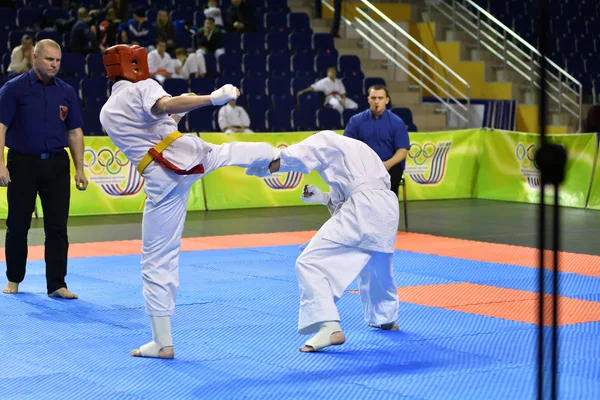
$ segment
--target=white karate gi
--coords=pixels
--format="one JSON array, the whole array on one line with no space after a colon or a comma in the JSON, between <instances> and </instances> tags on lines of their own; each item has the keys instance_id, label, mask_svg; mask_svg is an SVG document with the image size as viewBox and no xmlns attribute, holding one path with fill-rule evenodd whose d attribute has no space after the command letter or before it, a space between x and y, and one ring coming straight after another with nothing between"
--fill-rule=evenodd
<instances>
[{"instance_id":1,"label":"white karate gi","mask_svg":"<svg viewBox=\"0 0 600 400\"><path fill-rule=\"evenodd\" d=\"M190 186L204 174L180 175L165 168L153 160L143 173L145 180L144 191L148 197L145 204L142 226L142 258L143 292L146 303L146 312L151 316L164 316L173 314L177 289L179 284L178 269L180 242L186 215L186 207ZM111 95L100 112L100 122L113 142L136 167L147 152L169 134L177 130L177 123L168 115L156 116L151 113L151 109L159 98L169 96L155 80L149 79L135 83L123 80L114 84ZM175 141L163 153L164 157L181 169L189 169L202 163L206 174L222 166L234 165L244 167L255 165L266 166L274 159L274 148L267 143L233 143L214 145L203 141L195 135L185 135Z\"/></svg>"},{"instance_id":2,"label":"white karate gi","mask_svg":"<svg viewBox=\"0 0 600 400\"><path fill-rule=\"evenodd\" d=\"M325 104L329 104L333 108L342 113L344 109L358 109L358 104L351 99L347 97L342 102L342 95L346 94L345 87L340 79L336 78L333 82L329 77L324 77L310 86L314 89L313 90L324 93L326 97L325 100Z\"/></svg>"},{"instance_id":3,"label":"white karate gi","mask_svg":"<svg viewBox=\"0 0 600 400\"><path fill-rule=\"evenodd\" d=\"M148 66L150 75L155 75L154 78L158 80L162 84L166 78L165 76L161 75L156 75L154 74L165 72L169 73L172 75L175 73L173 60L169 54L165 52L162 58L157 50L152 50L154 51L149 52L147 57L148 59Z\"/></svg>"},{"instance_id":4,"label":"white karate gi","mask_svg":"<svg viewBox=\"0 0 600 400\"><path fill-rule=\"evenodd\" d=\"M230 127L234 127L238 128L243 126L248 127L250 126L250 121L249 117L247 113L243 107L239 106L232 107L231 105L227 104L220 108L218 114L218 118L219 128L226 133L234 133L233 129L224 129ZM246 128L243 133L254 133L251 129Z\"/></svg>"},{"instance_id":5,"label":"white karate gi","mask_svg":"<svg viewBox=\"0 0 600 400\"><path fill-rule=\"evenodd\" d=\"M196 74L196 77L198 77L202 74L207 74L206 65L204 55L200 53L196 52L188 55L185 61L182 66L180 59L175 59L174 63L174 67L181 68L179 72L173 75L174 78L189 79L191 74Z\"/></svg>"},{"instance_id":6,"label":"white karate gi","mask_svg":"<svg viewBox=\"0 0 600 400\"><path fill-rule=\"evenodd\" d=\"M221 9L217 7L206 7L208 8L204 9L204 14L206 18L210 17L214 18L216 26L223 27L223 22Z\"/></svg>"},{"instance_id":7,"label":"white karate gi","mask_svg":"<svg viewBox=\"0 0 600 400\"><path fill-rule=\"evenodd\" d=\"M298 171L306 174L315 169L331 189L330 209L332 216L306 245L296 262L296 272L300 290L299 333L306 334L317 331L320 323L327 321L339 321L340 317L335 303L354 279L357 278L364 310L365 321L369 324L378 325L394 322L398 316L398 295L393 273L392 259L398 229L399 209L397 198L390 189L390 177L381 160L376 153L361 141L339 135L331 131L322 131L282 150L280 172Z\"/></svg>"}]
</instances>

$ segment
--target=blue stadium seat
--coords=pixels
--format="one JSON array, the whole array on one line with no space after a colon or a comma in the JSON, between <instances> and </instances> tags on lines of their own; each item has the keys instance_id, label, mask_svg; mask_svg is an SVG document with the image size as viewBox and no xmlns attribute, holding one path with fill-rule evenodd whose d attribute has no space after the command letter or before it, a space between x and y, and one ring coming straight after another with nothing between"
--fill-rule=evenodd
<instances>
[{"instance_id":1,"label":"blue stadium seat","mask_svg":"<svg viewBox=\"0 0 600 400\"><path fill-rule=\"evenodd\" d=\"M287 21L285 13L274 11L264 13L264 25L266 32L278 32L287 34Z\"/></svg>"},{"instance_id":2,"label":"blue stadium seat","mask_svg":"<svg viewBox=\"0 0 600 400\"><path fill-rule=\"evenodd\" d=\"M173 96L178 96L184 93L189 92L189 88L188 81L183 79L169 78L164 80L163 86L164 90L168 93Z\"/></svg>"},{"instance_id":3,"label":"blue stadium seat","mask_svg":"<svg viewBox=\"0 0 600 400\"><path fill-rule=\"evenodd\" d=\"M326 72L329 67L333 67L337 69L337 64L338 58L337 54L319 54L314 57L314 61L315 69L319 78L326 76Z\"/></svg>"},{"instance_id":4,"label":"blue stadium seat","mask_svg":"<svg viewBox=\"0 0 600 400\"><path fill-rule=\"evenodd\" d=\"M289 118L290 111L295 108L296 104L296 100L292 95L288 94L282 94L278 95L273 95L271 96L273 107L272 109L279 113L279 114L286 115L287 118Z\"/></svg>"},{"instance_id":5,"label":"blue stadium seat","mask_svg":"<svg viewBox=\"0 0 600 400\"><path fill-rule=\"evenodd\" d=\"M249 109L251 110L247 110L250 121L250 129L256 132L262 132L266 131L266 110L255 110Z\"/></svg>"},{"instance_id":6,"label":"blue stadium seat","mask_svg":"<svg viewBox=\"0 0 600 400\"><path fill-rule=\"evenodd\" d=\"M308 53L313 54L312 39L312 34L305 32L294 32L289 35L289 47L291 51L295 54Z\"/></svg>"},{"instance_id":7,"label":"blue stadium seat","mask_svg":"<svg viewBox=\"0 0 600 400\"><path fill-rule=\"evenodd\" d=\"M360 109L344 109L342 115L343 122L344 128L348 123L348 122L352 116L356 115L357 113L361 112Z\"/></svg>"},{"instance_id":8,"label":"blue stadium seat","mask_svg":"<svg viewBox=\"0 0 600 400\"><path fill-rule=\"evenodd\" d=\"M412 111L408 108L392 108L391 111L395 114L401 118L406 125L409 132L416 132L418 131L413 121Z\"/></svg>"},{"instance_id":9,"label":"blue stadium seat","mask_svg":"<svg viewBox=\"0 0 600 400\"><path fill-rule=\"evenodd\" d=\"M69 19L69 14L67 10L59 8L46 8L43 13L44 21L47 26L54 26L55 21L59 19Z\"/></svg>"},{"instance_id":10,"label":"blue stadium seat","mask_svg":"<svg viewBox=\"0 0 600 400\"><path fill-rule=\"evenodd\" d=\"M210 78L195 78L190 80L190 91L199 95L206 95L211 93L215 88L215 84L214 79Z\"/></svg>"},{"instance_id":11,"label":"blue stadium seat","mask_svg":"<svg viewBox=\"0 0 600 400\"><path fill-rule=\"evenodd\" d=\"M242 73L242 56L237 54L228 54L226 53L219 56L218 62L219 70L223 75L225 72L230 73L237 72Z\"/></svg>"},{"instance_id":12,"label":"blue stadium seat","mask_svg":"<svg viewBox=\"0 0 600 400\"><path fill-rule=\"evenodd\" d=\"M296 96L298 92L306 88L314 83L315 83L315 79L311 77L305 76L302 77L300 77L292 78L291 83L292 93L295 97Z\"/></svg>"},{"instance_id":13,"label":"blue stadium seat","mask_svg":"<svg viewBox=\"0 0 600 400\"><path fill-rule=\"evenodd\" d=\"M293 129L297 131L311 131L313 132L317 130L316 120L315 117L315 113L308 110L295 109L291 111L291 117Z\"/></svg>"},{"instance_id":14,"label":"blue stadium seat","mask_svg":"<svg viewBox=\"0 0 600 400\"><path fill-rule=\"evenodd\" d=\"M338 71L340 72L341 78L351 78L349 77L358 78L364 78L364 75L361 69L360 58L355 55L341 55L338 59Z\"/></svg>"},{"instance_id":15,"label":"blue stadium seat","mask_svg":"<svg viewBox=\"0 0 600 400\"><path fill-rule=\"evenodd\" d=\"M265 9L269 11L273 11L280 12L284 14L286 14L290 12L290 10L286 0L266 0L264 4L265 4Z\"/></svg>"},{"instance_id":16,"label":"blue stadium seat","mask_svg":"<svg viewBox=\"0 0 600 400\"><path fill-rule=\"evenodd\" d=\"M261 78L257 78L253 77L254 78L243 78L241 81L241 85L240 89L242 94L247 95L251 94L258 95L266 95L265 88L265 80Z\"/></svg>"},{"instance_id":17,"label":"blue stadium seat","mask_svg":"<svg viewBox=\"0 0 600 400\"><path fill-rule=\"evenodd\" d=\"M296 13L292 12L287 15L287 25L288 29L292 32L306 32L312 34L312 30L310 24L310 20L308 14L304 13Z\"/></svg>"},{"instance_id":18,"label":"blue stadium seat","mask_svg":"<svg viewBox=\"0 0 600 400\"><path fill-rule=\"evenodd\" d=\"M266 52L265 45L265 34L258 32L247 32L242 34L241 39L242 44L242 48L246 54L263 54Z\"/></svg>"},{"instance_id":19,"label":"blue stadium seat","mask_svg":"<svg viewBox=\"0 0 600 400\"><path fill-rule=\"evenodd\" d=\"M268 76L266 65L266 57L261 55L245 54L242 59L243 65L243 71L246 77L265 78Z\"/></svg>"},{"instance_id":20,"label":"blue stadium seat","mask_svg":"<svg viewBox=\"0 0 600 400\"><path fill-rule=\"evenodd\" d=\"M85 104L87 111L96 111L98 113L107 100L106 83L107 79L102 77L95 77L93 78L83 78L80 84L81 92L81 97Z\"/></svg>"},{"instance_id":21,"label":"blue stadium seat","mask_svg":"<svg viewBox=\"0 0 600 400\"><path fill-rule=\"evenodd\" d=\"M227 54L242 54L241 43L240 35L234 32L223 32L222 40L222 44Z\"/></svg>"},{"instance_id":22,"label":"blue stadium seat","mask_svg":"<svg viewBox=\"0 0 600 400\"><path fill-rule=\"evenodd\" d=\"M85 77L85 60L83 56L79 54L71 53L62 53L61 65L58 76L61 77L70 77L81 78Z\"/></svg>"},{"instance_id":23,"label":"blue stadium seat","mask_svg":"<svg viewBox=\"0 0 600 400\"><path fill-rule=\"evenodd\" d=\"M335 50L334 38L332 34L324 33L316 33L312 35L312 45L313 49L317 52L326 52Z\"/></svg>"},{"instance_id":24,"label":"blue stadium seat","mask_svg":"<svg viewBox=\"0 0 600 400\"><path fill-rule=\"evenodd\" d=\"M26 28L38 28L42 18L43 10L44 9L36 7L37 8L21 8L17 10L17 18L16 22L17 27L21 29Z\"/></svg>"},{"instance_id":25,"label":"blue stadium seat","mask_svg":"<svg viewBox=\"0 0 600 400\"><path fill-rule=\"evenodd\" d=\"M292 56L292 71L297 77L306 75L307 76L315 76L314 56L310 54L296 54Z\"/></svg>"},{"instance_id":26,"label":"blue stadium seat","mask_svg":"<svg viewBox=\"0 0 600 400\"><path fill-rule=\"evenodd\" d=\"M289 48L288 34L281 32L273 32L266 35L266 40L267 50L270 54L281 53L289 53Z\"/></svg>"},{"instance_id":27,"label":"blue stadium seat","mask_svg":"<svg viewBox=\"0 0 600 400\"><path fill-rule=\"evenodd\" d=\"M290 110L286 113L282 113L272 109L268 109L266 113L267 125L266 127L268 131L273 132L285 132L292 131L291 121L290 116Z\"/></svg>"},{"instance_id":28,"label":"blue stadium seat","mask_svg":"<svg viewBox=\"0 0 600 400\"><path fill-rule=\"evenodd\" d=\"M315 111L321 107L321 98L319 94L314 92L307 92L298 97L298 108L302 110L306 110L313 113L313 116Z\"/></svg>"},{"instance_id":29,"label":"blue stadium seat","mask_svg":"<svg viewBox=\"0 0 600 400\"><path fill-rule=\"evenodd\" d=\"M316 115L317 125L318 129L323 130L338 130L343 129L342 123L341 116L339 112L333 109L329 108L322 108L317 110Z\"/></svg>"},{"instance_id":30,"label":"blue stadium seat","mask_svg":"<svg viewBox=\"0 0 600 400\"><path fill-rule=\"evenodd\" d=\"M289 74L291 71L291 55L288 53L283 53L281 54L271 54L267 56L267 66L268 70L272 76L280 76Z\"/></svg>"},{"instance_id":31,"label":"blue stadium seat","mask_svg":"<svg viewBox=\"0 0 600 400\"><path fill-rule=\"evenodd\" d=\"M102 58L102 54L98 53L90 53L85 57L86 65L86 74L91 77L106 77L106 70L105 70Z\"/></svg>"},{"instance_id":32,"label":"blue stadium seat","mask_svg":"<svg viewBox=\"0 0 600 400\"><path fill-rule=\"evenodd\" d=\"M213 107L204 107L192 111L187 114L188 118L188 123L189 131L194 132L214 132L212 116L213 111Z\"/></svg>"},{"instance_id":33,"label":"blue stadium seat","mask_svg":"<svg viewBox=\"0 0 600 400\"><path fill-rule=\"evenodd\" d=\"M268 78L266 83L267 91L268 95L291 95L291 88L290 79L282 78Z\"/></svg>"},{"instance_id":34,"label":"blue stadium seat","mask_svg":"<svg viewBox=\"0 0 600 400\"><path fill-rule=\"evenodd\" d=\"M62 39L62 38L61 34L55 31L40 31L36 33L35 42L45 39L50 39L60 44Z\"/></svg>"}]
</instances>

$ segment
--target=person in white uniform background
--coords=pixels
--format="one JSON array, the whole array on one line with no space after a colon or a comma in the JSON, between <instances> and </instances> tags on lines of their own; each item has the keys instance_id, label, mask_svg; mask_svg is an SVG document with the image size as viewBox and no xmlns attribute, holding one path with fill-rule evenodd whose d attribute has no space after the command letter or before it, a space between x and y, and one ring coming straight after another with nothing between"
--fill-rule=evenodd
<instances>
[{"instance_id":1,"label":"person in white uniform background","mask_svg":"<svg viewBox=\"0 0 600 400\"><path fill-rule=\"evenodd\" d=\"M187 50L183 48L177 48L175 51L176 58L173 60L175 73L173 74L173 78L189 79L193 75L196 77L204 77L206 74L206 67L204 55L198 55L194 53L188 54Z\"/></svg>"},{"instance_id":2,"label":"person in white uniform background","mask_svg":"<svg viewBox=\"0 0 600 400\"><path fill-rule=\"evenodd\" d=\"M345 87L340 79L337 78L337 68L332 66L327 69L327 77L321 79L310 86L298 92L298 96L311 91L323 92L325 95L325 105L328 105L342 113L344 109L358 109L358 104L351 99L346 97L346 92Z\"/></svg>"},{"instance_id":3,"label":"person in white uniform background","mask_svg":"<svg viewBox=\"0 0 600 400\"><path fill-rule=\"evenodd\" d=\"M361 141L339 135L331 131L321 131L296 144L291 145L281 151L279 160L275 160L269 167L253 167L247 169L246 174L261 177L269 176L276 171L283 172L297 171L307 174L315 170L330 187L330 192L326 193L313 186L306 186L301 198L308 203L318 203L328 206L332 216L304 247L295 267L300 290L299 333L304 334L316 333L300 350L304 352L316 351L325 347L344 343L345 337L340 326L340 318L336 303L353 280L357 277L363 307L365 322L370 326L386 330L397 330L398 302L397 289L393 273L392 260L398 228L399 207L397 198L390 189L390 177L383 163L374 151Z\"/></svg>"},{"instance_id":4,"label":"person in white uniform background","mask_svg":"<svg viewBox=\"0 0 600 400\"><path fill-rule=\"evenodd\" d=\"M167 78L171 78L175 72L174 66L174 62L170 55L166 51L167 45L165 41L159 40L156 45L156 49L148 53L148 65L150 76L155 79L162 85Z\"/></svg>"},{"instance_id":5,"label":"person in white uniform background","mask_svg":"<svg viewBox=\"0 0 600 400\"><path fill-rule=\"evenodd\" d=\"M231 85L226 85L205 96L190 94L172 97L154 80L149 79L146 51L141 46L116 45L106 50L103 59L108 78L115 82L111 95L100 112L100 122L114 144L118 147L145 178L144 190L147 197L143 213L141 262L142 266L143 290L147 313L150 317L153 340L130 353L134 356L168 358L174 357L170 318L174 311L176 294L179 285L178 268L180 242L186 215L186 207L190 189L193 183L204 175L220 167L231 165L246 167L268 166L279 152L267 143L233 143L214 145L203 141L195 135L183 135L177 131L178 122L185 113L204 106L224 104L239 97L239 90Z\"/></svg>"},{"instance_id":6,"label":"person in white uniform background","mask_svg":"<svg viewBox=\"0 0 600 400\"><path fill-rule=\"evenodd\" d=\"M228 104L221 107L218 113L218 118L219 128L225 133L252 133L254 132L249 128L250 124L250 119L244 108L236 105L236 100L228 101Z\"/></svg>"}]
</instances>

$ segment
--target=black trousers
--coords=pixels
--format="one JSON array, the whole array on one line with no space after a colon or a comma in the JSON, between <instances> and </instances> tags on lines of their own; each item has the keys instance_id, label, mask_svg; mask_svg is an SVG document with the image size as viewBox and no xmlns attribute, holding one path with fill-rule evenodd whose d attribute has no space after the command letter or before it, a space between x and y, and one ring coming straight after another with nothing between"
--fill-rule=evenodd
<instances>
[{"instance_id":1,"label":"black trousers","mask_svg":"<svg viewBox=\"0 0 600 400\"><path fill-rule=\"evenodd\" d=\"M342 0L334 0L334 11L333 24L331 32L335 37L339 36L339 32L341 16Z\"/></svg>"},{"instance_id":2,"label":"black trousers","mask_svg":"<svg viewBox=\"0 0 600 400\"><path fill-rule=\"evenodd\" d=\"M59 152L51 158L43 159L39 157L8 151L7 166L11 180L7 188L8 216L6 223L7 227L5 246L5 251L7 270L6 274L9 281L19 283L23 281L25 275L28 250L28 234L35 205L37 194L39 194L44 214L45 252L47 291L50 293L62 287L66 287L65 279L67 272L68 241L67 232L67 224L70 201L70 160L66 151Z\"/></svg>"},{"instance_id":3,"label":"black trousers","mask_svg":"<svg viewBox=\"0 0 600 400\"><path fill-rule=\"evenodd\" d=\"M399 190L400 182L402 178L403 174L403 171L402 164L400 163L394 166L388 171L390 175L391 185L391 190L397 195L399 194Z\"/></svg>"}]
</instances>

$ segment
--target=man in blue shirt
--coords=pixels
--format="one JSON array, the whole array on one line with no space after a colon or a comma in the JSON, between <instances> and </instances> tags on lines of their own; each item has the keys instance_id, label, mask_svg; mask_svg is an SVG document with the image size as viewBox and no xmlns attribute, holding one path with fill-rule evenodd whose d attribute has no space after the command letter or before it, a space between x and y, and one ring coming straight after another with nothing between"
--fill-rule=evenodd
<instances>
[{"instance_id":1,"label":"man in blue shirt","mask_svg":"<svg viewBox=\"0 0 600 400\"><path fill-rule=\"evenodd\" d=\"M88 183L83 170L84 145L81 114L78 99L72 87L54 76L59 72L61 57L61 48L55 41L47 39L38 42L33 51L33 69L7 82L0 90L0 186L7 187L8 212L5 251L8 281L3 293L18 293L18 284L24 280L28 250L27 238L36 199L39 194L44 212L45 250L47 292L50 297L77 298L76 294L69 291L66 284L68 245L67 228L70 200L70 172L69 157L64 148L69 146L76 171L75 180L78 190L85 190ZM6 167L4 160L4 145L9 148Z\"/></svg>"},{"instance_id":2,"label":"man in blue shirt","mask_svg":"<svg viewBox=\"0 0 600 400\"><path fill-rule=\"evenodd\" d=\"M69 49L71 53L79 53L85 56L89 53L94 52L99 52L100 50L97 38L96 37L96 27L92 25L92 29L88 24L90 19L87 9L82 7L78 9L77 14L78 18L77 22L73 25L71 32L69 44Z\"/></svg>"},{"instance_id":3,"label":"man in blue shirt","mask_svg":"<svg viewBox=\"0 0 600 400\"><path fill-rule=\"evenodd\" d=\"M410 143L407 128L401 118L386 109L386 105L389 103L389 93L386 87L378 84L370 87L368 91L368 101L370 108L352 117L347 124L344 135L364 142L377 153L383 162L391 177L391 190L397 194L405 166L405 159L410 148Z\"/></svg>"}]
</instances>

